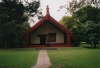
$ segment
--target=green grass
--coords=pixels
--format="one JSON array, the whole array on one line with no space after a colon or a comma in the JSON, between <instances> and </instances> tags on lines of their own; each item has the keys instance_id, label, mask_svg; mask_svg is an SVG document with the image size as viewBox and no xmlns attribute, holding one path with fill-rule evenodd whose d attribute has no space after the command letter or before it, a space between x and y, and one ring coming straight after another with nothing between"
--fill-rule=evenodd
<instances>
[{"instance_id":1,"label":"green grass","mask_svg":"<svg viewBox=\"0 0 100 68\"><path fill-rule=\"evenodd\" d=\"M12 50L0 50L0 68L29 68L35 64L37 59L37 51L36 51L32 49L14 49Z\"/></svg>"},{"instance_id":2,"label":"green grass","mask_svg":"<svg viewBox=\"0 0 100 68\"><path fill-rule=\"evenodd\" d=\"M100 68L100 49L93 49L79 48L60 48L57 50L50 50L48 51L52 64L52 68Z\"/></svg>"}]
</instances>

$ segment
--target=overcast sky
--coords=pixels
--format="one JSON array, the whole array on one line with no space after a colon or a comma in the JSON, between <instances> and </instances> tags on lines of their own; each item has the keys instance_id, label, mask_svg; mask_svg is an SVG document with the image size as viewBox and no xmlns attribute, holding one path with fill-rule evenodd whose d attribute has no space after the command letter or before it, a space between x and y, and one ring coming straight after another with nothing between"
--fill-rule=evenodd
<instances>
[{"instance_id":1,"label":"overcast sky","mask_svg":"<svg viewBox=\"0 0 100 68\"><path fill-rule=\"evenodd\" d=\"M45 16L46 12L46 8L48 4L50 11L50 15L55 19L58 21L60 21L61 20L63 16L65 16L69 15L66 9L60 9L60 6L65 5L69 3L69 1L73 1L71 0L40 0L40 9L42 9L43 16ZM34 16L34 21L35 21L33 24L32 20L33 22L33 18L32 16L29 20L30 25L32 26L39 20L35 17ZM31 1L33 0L29 0L27 1ZM66 15L66 13L67 13L67 14Z\"/></svg>"},{"instance_id":2,"label":"overcast sky","mask_svg":"<svg viewBox=\"0 0 100 68\"><path fill-rule=\"evenodd\" d=\"M46 11L45 13L46 9L47 4L48 5L50 9L50 15L58 21L60 21L63 16L67 15L66 12L68 10L64 9L59 10L61 5L65 5L66 4L70 1L72 0L40 0L40 7L42 10L43 15L45 15Z\"/></svg>"},{"instance_id":3,"label":"overcast sky","mask_svg":"<svg viewBox=\"0 0 100 68\"><path fill-rule=\"evenodd\" d=\"M54 17L58 22L63 16L67 15L66 14L65 15L66 11L67 10L63 9L59 11L61 5L63 5L67 4L67 1L69 0L40 0L41 4L42 5L40 5L43 10L43 15L45 15L46 6L49 5L50 11L51 16Z\"/></svg>"}]
</instances>

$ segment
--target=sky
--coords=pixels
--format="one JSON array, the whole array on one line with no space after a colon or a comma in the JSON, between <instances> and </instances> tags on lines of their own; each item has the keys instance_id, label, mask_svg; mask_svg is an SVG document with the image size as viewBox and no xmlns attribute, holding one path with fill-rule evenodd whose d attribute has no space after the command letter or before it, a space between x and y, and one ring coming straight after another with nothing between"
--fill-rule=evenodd
<instances>
[{"instance_id":1,"label":"sky","mask_svg":"<svg viewBox=\"0 0 100 68\"><path fill-rule=\"evenodd\" d=\"M42 13L43 11L43 15L45 15L46 6L48 5L50 9L50 15L56 19L58 22L63 16L67 15L64 13L66 13L66 9L63 9L59 10L61 5L65 5L66 4L68 0L40 0L41 4L40 2L41 5L40 5L43 10Z\"/></svg>"},{"instance_id":2,"label":"sky","mask_svg":"<svg viewBox=\"0 0 100 68\"><path fill-rule=\"evenodd\" d=\"M65 9L60 9L60 5L61 6L66 4L70 1L72 0L40 0L40 9L42 9L43 16L45 16L46 12L46 8L48 4L49 7L50 15L55 19L58 21L59 21L63 18L62 17L67 15L66 12L67 14L67 10ZM31 23L31 27L32 26L38 21L36 18L34 23ZM31 18L30 17L31 20L30 21L33 19ZM30 0L30 1L31 1L32 0Z\"/></svg>"}]
</instances>

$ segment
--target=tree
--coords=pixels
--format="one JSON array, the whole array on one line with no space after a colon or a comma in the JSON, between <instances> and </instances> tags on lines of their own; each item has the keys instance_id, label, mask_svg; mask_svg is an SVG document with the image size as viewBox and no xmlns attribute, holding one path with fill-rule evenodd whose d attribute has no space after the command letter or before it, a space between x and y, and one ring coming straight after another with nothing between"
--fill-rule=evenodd
<instances>
[{"instance_id":1,"label":"tree","mask_svg":"<svg viewBox=\"0 0 100 68\"><path fill-rule=\"evenodd\" d=\"M29 28L29 24L27 23L29 15L25 13L29 13L29 14L37 12L37 10L39 7L39 2L33 1L35 2L30 3L33 5L24 6L22 2L19 0L2 0L0 3L0 47L5 48L11 47L9 48L16 47L22 47L23 43L23 33L25 33L25 31Z\"/></svg>"},{"instance_id":2,"label":"tree","mask_svg":"<svg viewBox=\"0 0 100 68\"><path fill-rule=\"evenodd\" d=\"M100 8L98 8L90 6L85 6L87 7L84 7L80 9L73 14L73 16L76 20L80 22L81 26L82 30L82 33L81 40L86 42L92 45L91 46L91 47L96 48L96 46L100 40L100 34L99 36L100 32L100 17L99 16L100 12ZM81 30L81 29L79 30L80 32Z\"/></svg>"},{"instance_id":3,"label":"tree","mask_svg":"<svg viewBox=\"0 0 100 68\"><path fill-rule=\"evenodd\" d=\"M83 7L88 6L93 6L97 8L99 8L100 6L100 0L74 0L70 1L67 5L67 7L63 6L64 7L67 9L67 12L68 10L71 15L78 10Z\"/></svg>"},{"instance_id":4,"label":"tree","mask_svg":"<svg viewBox=\"0 0 100 68\"><path fill-rule=\"evenodd\" d=\"M84 37L83 32L84 31L82 27L83 26L78 26L80 27L74 28L72 30L72 35L73 33L72 42L73 46L75 46L75 47L80 45L83 40Z\"/></svg>"},{"instance_id":5,"label":"tree","mask_svg":"<svg viewBox=\"0 0 100 68\"><path fill-rule=\"evenodd\" d=\"M76 24L76 22L72 16L64 16L61 20L60 22L67 28L71 30L74 28L77 28L78 24L77 22Z\"/></svg>"},{"instance_id":6,"label":"tree","mask_svg":"<svg viewBox=\"0 0 100 68\"><path fill-rule=\"evenodd\" d=\"M73 46L79 46L79 45L81 42L81 35L82 37L81 33L82 29L81 31L80 23L76 21L74 17L70 16L64 16L61 20L60 22L67 28L71 31L72 31L73 36L72 41Z\"/></svg>"},{"instance_id":7,"label":"tree","mask_svg":"<svg viewBox=\"0 0 100 68\"><path fill-rule=\"evenodd\" d=\"M85 23L85 24L83 28L84 30L83 35L84 39L81 39L84 41L90 44L91 44L92 49L93 48L96 48L96 45L99 43L100 39L100 23L95 23L91 21L88 21L89 24Z\"/></svg>"},{"instance_id":8,"label":"tree","mask_svg":"<svg viewBox=\"0 0 100 68\"><path fill-rule=\"evenodd\" d=\"M74 11L73 17L77 19L76 20L83 23L87 21L92 21L96 23L100 21L100 9L98 8L96 8L91 6L88 6L84 7L75 12Z\"/></svg>"}]
</instances>

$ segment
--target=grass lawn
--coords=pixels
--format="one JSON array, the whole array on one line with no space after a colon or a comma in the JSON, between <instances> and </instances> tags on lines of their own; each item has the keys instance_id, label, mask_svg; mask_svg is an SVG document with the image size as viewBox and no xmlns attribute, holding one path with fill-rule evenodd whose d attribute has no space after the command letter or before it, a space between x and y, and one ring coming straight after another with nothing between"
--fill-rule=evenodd
<instances>
[{"instance_id":1,"label":"grass lawn","mask_svg":"<svg viewBox=\"0 0 100 68\"><path fill-rule=\"evenodd\" d=\"M100 68L100 49L94 49L80 48L60 48L57 50L48 50L49 55L52 63L52 65L53 63L52 68Z\"/></svg>"},{"instance_id":2,"label":"grass lawn","mask_svg":"<svg viewBox=\"0 0 100 68\"><path fill-rule=\"evenodd\" d=\"M12 50L0 50L0 68L29 68L35 64L37 59L37 53L38 55L37 51L36 51L33 49L14 49Z\"/></svg>"}]
</instances>

